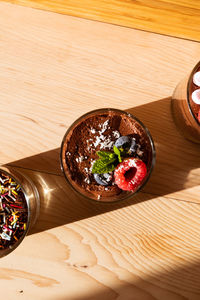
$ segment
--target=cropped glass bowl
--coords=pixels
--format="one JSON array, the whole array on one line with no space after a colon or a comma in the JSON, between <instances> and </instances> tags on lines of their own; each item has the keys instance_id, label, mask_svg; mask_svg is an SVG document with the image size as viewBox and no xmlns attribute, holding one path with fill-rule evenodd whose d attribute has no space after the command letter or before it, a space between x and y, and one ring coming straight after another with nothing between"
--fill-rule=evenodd
<instances>
[{"instance_id":1,"label":"cropped glass bowl","mask_svg":"<svg viewBox=\"0 0 200 300\"><path fill-rule=\"evenodd\" d=\"M20 186L26 202L27 208L27 214L28 212L26 227L23 234L14 244L9 246L8 248L0 250L0 257L7 255L17 248L27 234L29 230L33 227L39 214L40 203L39 196L38 192L35 186L30 179L26 175L12 167L0 167L0 172L6 175L7 175Z\"/></svg>"},{"instance_id":2,"label":"cropped glass bowl","mask_svg":"<svg viewBox=\"0 0 200 300\"><path fill-rule=\"evenodd\" d=\"M186 77L177 85L172 96L171 106L172 110L172 114L176 125L179 130L184 137L189 140L196 143L200 143L200 124L195 117L193 111L192 111L189 99L190 95L190 88L192 83L194 72L195 74L196 70L200 68L200 62L198 62L190 74Z\"/></svg>"}]
</instances>

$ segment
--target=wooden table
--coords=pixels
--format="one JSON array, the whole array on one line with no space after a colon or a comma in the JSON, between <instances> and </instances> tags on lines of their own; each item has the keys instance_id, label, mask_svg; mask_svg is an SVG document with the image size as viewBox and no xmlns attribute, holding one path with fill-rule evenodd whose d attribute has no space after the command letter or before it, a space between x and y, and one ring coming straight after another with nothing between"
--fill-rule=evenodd
<instances>
[{"instance_id":1,"label":"wooden table","mask_svg":"<svg viewBox=\"0 0 200 300\"><path fill-rule=\"evenodd\" d=\"M0 284L2 299L11 300L19 299L32 300L84 300L88 299L152 300L156 299L167 300L200 299L200 169L199 146L187 141L179 134L172 120L170 108L171 95L177 83L199 60L200 46L198 42L112 25L34 9L6 3L0 3L0 43L1 163L11 165L25 173L35 182L41 196L41 212L36 226L14 252L1 260L0 271ZM59 167L59 150L62 138L69 125L78 117L86 112L101 107L113 107L130 111L143 121L150 130L155 142L157 154L157 162L150 180L144 190L131 199L117 204L90 203L79 197L68 188Z\"/></svg>"}]
</instances>

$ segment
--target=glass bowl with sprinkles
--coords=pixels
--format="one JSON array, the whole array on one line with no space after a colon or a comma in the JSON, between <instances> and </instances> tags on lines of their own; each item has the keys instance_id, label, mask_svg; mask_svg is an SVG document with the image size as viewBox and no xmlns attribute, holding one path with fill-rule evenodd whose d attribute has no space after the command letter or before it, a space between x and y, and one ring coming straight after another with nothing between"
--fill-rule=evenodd
<instances>
[{"instance_id":1,"label":"glass bowl with sprinkles","mask_svg":"<svg viewBox=\"0 0 200 300\"><path fill-rule=\"evenodd\" d=\"M34 224L39 213L39 195L35 187L32 182L18 171L13 168L7 167L9 168L1 167L0 170L0 258L12 252L21 242L26 235L30 227Z\"/></svg>"}]
</instances>

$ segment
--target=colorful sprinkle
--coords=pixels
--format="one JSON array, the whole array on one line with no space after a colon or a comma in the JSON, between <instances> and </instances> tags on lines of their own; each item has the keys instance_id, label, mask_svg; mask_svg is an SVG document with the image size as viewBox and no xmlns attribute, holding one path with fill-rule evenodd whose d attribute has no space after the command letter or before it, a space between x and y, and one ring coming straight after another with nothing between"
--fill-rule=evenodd
<instances>
[{"instance_id":1,"label":"colorful sprinkle","mask_svg":"<svg viewBox=\"0 0 200 300\"><path fill-rule=\"evenodd\" d=\"M20 185L16 182L8 175L0 171L0 183L1 181L0 188L0 251L5 249L16 243L24 234L27 228L28 210L26 201L25 196L22 190Z\"/></svg>"}]
</instances>

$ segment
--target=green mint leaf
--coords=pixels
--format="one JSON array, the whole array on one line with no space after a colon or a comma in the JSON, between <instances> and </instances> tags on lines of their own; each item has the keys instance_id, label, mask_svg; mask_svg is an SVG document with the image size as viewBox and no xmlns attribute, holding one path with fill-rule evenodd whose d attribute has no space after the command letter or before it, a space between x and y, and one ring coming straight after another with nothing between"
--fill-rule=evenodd
<instances>
[{"instance_id":1,"label":"green mint leaf","mask_svg":"<svg viewBox=\"0 0 200 300\"><path fill-rule=\"evenodd\" d=\"M117 156L120 155L120 151L114 144L113 148L114 152Z\"/></svg>"},{"instance_id":2,"label":"green mint leaf","mask_svg":"<svg viewBox=\"0 0 200 300\"><path fill-rule=\"evenodd\" d=\"M99 174L106 173L113 171L115 168L114 162L115 162L117 158L115 155L115 157L108 160L109 159L100 159L96 160L94 164L93 163L92 171L93 175L95 173Z\"/></svg>"},{"instance_id":3,"label":"green mint leaf","mask_svg":"<svg viewBox=\"0 0 200 300\"><path fill-rule=\"evenodd\" d=\"M113 153L104 151L97 151L97 155L102 159L110 159L108 158L112 157Z\"/></svg>"},{"instance_id":4,"label":"green mint leaf","mask_svg":"<svg viewBox=\"0 0 200 300\"><path fill-rule=\"evenodd\" d=\"M102 173L106 173L114 171L114 170L116 167L116 165L112 164L108 164L110 165L106 165L108 166L106 167L104 172Z\"/></svg>"},{"instance_id":5,"label":"green mint leaf","mask_svg":"<svg viewBox=\"0 0 200 300\"><path fill-rule=\"evenodd\" d=\"M121 155L121 153L119 149L115 146L113 148L114 152L118 157L119 162L122 162Z\"/></svg>"},{"instance_id":6,"label":"green mint leaf","mask_svg":"<svg viewBox=\"0 0 200 300\"><path fill-rule=\"evenodd\" d=\"M92 169L92 173L96 173L99 174L111 172L115 169L116 165L112 164L107 165L101 166L99 169L99 166L94 167L94 169Z\"/></svg>"}]
</instances>

